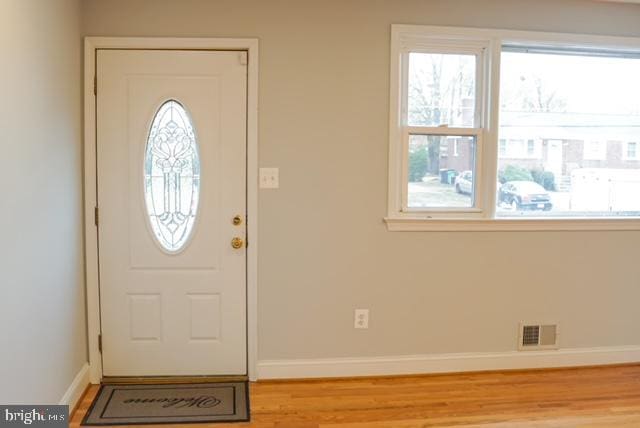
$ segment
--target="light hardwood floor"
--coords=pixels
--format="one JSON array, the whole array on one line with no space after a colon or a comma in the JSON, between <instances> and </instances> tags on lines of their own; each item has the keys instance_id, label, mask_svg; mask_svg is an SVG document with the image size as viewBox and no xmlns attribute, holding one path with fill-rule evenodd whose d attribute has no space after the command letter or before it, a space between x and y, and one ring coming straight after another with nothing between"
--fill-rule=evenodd
<instances>
[{"instance_id":1,"label":"light hardwood floor","mask_svg":"<svg viewBox=\"0 0 640 428\"><path fill-rule=\"evenodd\" d=\"M321 380L260 382L250 385L252 423L206 424L213 428L322 428L416 428L420 427L473 426L509 428L538 427L640 427L640 365L587 368L493 372L437 375ZM97 386L91 386L73 416L70 427L77 428L97 391Z\"/></svg>"}]
</instances>

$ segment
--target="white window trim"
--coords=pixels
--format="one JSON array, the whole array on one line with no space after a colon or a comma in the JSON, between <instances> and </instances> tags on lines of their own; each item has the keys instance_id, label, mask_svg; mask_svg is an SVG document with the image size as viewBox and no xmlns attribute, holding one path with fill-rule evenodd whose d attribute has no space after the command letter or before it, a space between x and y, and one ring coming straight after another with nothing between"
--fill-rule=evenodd
<instances>
[{"instance_id":1,"label":"white window trim","mask_svg":"<svg viewBox=\"0 0 640 428\"><path fill-rule=\"evenodd\" d=\"M640 38L486 29L407 25L392 25L391 34L389 143L389 166L387 215L384 219L389 231L462 231L561 230L640 230L640 217L624 218L496 218L496 191L498 146L500 57L503 44L515 44L571 48L575 47L614 50L625 50L640 51ZM485 48L484 72L482 84L484 95L477 103L484 102L483 110L481 141L477 141L476 182L476 207L472 210L407 210L403 195L407 160L406 134L416 130L403 125L403 91L407 90L403 83L402 54L422 48L434 53L433 45L463 49L473 45ZM442 128L450 132L460 132L460 129ZM468 131L476 128L462 128Z\"/></svg>"}]
</instances>

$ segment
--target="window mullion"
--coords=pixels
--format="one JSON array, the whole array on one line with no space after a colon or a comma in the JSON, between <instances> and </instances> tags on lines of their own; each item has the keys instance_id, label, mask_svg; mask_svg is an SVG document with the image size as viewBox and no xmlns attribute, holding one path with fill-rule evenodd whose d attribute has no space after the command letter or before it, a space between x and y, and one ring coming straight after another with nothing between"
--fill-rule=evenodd
<instances>
[{"instance_id":1,"label":"window mullion","mask_svg":"<svg viewBox=\"0 0 640 428\"><path fill-rule=\"evenodd\" d=\"M486 58L485 94L485 131L483 141L482 153L483 159L483 184L485 208L485 217L493 220L496 216L498 184L497 186L498 176L497 170L498 166L499 127L501 63L501 50L502 40L496 38L491 41Z\"/></svg>"}]
</instances>

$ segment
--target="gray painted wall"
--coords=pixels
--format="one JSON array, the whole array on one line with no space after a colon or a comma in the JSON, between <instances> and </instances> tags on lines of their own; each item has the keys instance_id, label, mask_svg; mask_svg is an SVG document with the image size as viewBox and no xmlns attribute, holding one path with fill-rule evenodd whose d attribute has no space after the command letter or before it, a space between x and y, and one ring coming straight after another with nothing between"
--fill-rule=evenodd
<instances>
[{"instance_id":1,"label":"gray painted wall","mask_svg":"<svg viewBox=\"0 0 640 428\"><path fill-rule=\"evenodd\" d=\"M562 347L587 347L640 344L640 280L637 267L640 233L613 232L389 233L381 220L386 215L387 187L389 63L390 24L395 23L430 24L640 36L640 5L603 3L583 0L271 0L85 0L83 10L84 35L119 36L259 37L260 41L260 166L280 167L281 189L260 192L260 288L259 319L260 359L277 359L516 350L518 321L523 320L560 321ZM353 330L353 308L371 308L370 330Z\"/></svg>"},{"instance_id":2,"label":"gray painted wall","mask_svg":"<svg viewBox=\"0 0 640 428\"><path fill-rule=\"evenodd\" d=\"M0 41L2 56L0 71L0 141L2 165L0 169L0 223L1 227L0 272L0 403L58 403L87 358L86 342L82 234L81 139L81 63L80 9L78 0L0 0Z\"/></svg>"}]
</instances>

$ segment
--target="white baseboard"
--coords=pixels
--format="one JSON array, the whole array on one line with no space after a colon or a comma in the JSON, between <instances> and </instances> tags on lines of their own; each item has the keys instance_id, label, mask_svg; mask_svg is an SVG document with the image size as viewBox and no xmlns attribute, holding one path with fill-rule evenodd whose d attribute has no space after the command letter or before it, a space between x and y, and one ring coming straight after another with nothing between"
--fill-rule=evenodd
<instances>
[{"instance_id":1,"label":"white baseboard","mask_svg":"<svg viewBox=\"0 0 640 428\"><path fill-rule=\"evenodd\" d=\"M539 351L521 351L486 353L468 353L350 358L275 360L263 360L258 362L258 379L269 379L312 378L419 374L497 370L565 367L616 364L640 362L640 346L618 346L620 347L579 348Z\"/></svg>"},{"instance_id":2,"label":"white baseboard","mask_svg":"<svg viewBox=\"0 0 640 428\"><path fill-rule=\"evenodd\" d=\"M59 403L61 405L68 405L70 413L75 407L89 383L89 364L85 363L77 374L61 399Z\"/></svg>"}]
</instances>

